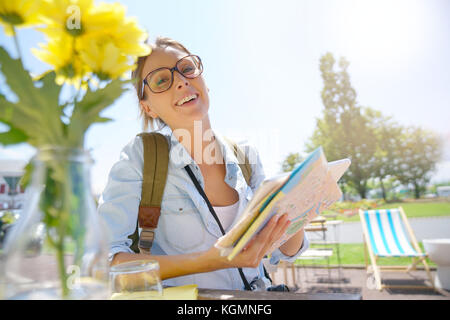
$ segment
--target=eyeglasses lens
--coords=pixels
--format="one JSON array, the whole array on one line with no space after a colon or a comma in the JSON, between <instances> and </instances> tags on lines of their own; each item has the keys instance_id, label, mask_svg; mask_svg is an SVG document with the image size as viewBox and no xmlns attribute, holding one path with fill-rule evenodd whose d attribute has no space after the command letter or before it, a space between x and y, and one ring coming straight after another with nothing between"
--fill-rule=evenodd
<instances>
[{"instance_id":1,"label":"eyeglasses lens","mask_svg":"<svg viewBox=\"0 0 450 320\"><path fill-rule=\"evenodd\" d=\"M150 87L153 92L161 92L166 90L170 87L171 83L171 73L169 69L162 69L152 74L150 74L150 79L146 79Z\"/></svg>"},{"instance_id":2,"label":"eyeglasses lens","mask_svg":"<svg viewBox=\"0 0 450 320\"><path fill-rule=\"evenodd\" d=\"M172 80L172 75L170 69L162 69L149 75L149 79L147 81L150 87L153 92L162 92L167 90L171 86ZM202 65L199 59L195 56L189 56L178 61L176 66L180 73L185 77L190 79L195 78L201 74L202 70Z\"/></svg>"}]
</instances>

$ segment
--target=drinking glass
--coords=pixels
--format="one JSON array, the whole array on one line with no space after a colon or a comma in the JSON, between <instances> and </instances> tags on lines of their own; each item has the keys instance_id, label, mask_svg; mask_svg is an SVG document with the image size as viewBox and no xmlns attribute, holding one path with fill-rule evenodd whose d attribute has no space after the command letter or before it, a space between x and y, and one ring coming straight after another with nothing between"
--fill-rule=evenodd
<instances>
[{"instance_id":1,"label":"drinking glass","mask_svg":"<svg viewBox=\"0 0 450 320\"><path fill-rule=\"evenodd\" d=\"M159 263L154 260L136 260L115 265L110 268L110 277L111 299L162 299L163 291L159 273Z\"/></svg>"}]
</instances>

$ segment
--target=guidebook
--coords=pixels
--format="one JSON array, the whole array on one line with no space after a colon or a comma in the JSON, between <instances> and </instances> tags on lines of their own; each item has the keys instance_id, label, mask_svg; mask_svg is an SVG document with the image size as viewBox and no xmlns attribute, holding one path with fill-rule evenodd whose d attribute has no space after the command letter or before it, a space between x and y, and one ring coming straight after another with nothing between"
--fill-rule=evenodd
<instances>
[{"instance_id":1,"label":"guidebook","mask_svg":"<svg viewBox=\"0 0 450 320\"><path fill-rule=\"evenodd\" d=\"M259 187L244 211L241 218L232 229L218 240L215 246L220 250L222 256L227 256L228 260L232 260L245 246L265 225L273 215L288 213L288 217L291 223L283 236L270 249L267 253L271 253L332 204L341 198L342 194L337 182L350 165L350 159L344 159L328 163L325 157L322 147L319 147L291 172L281 174L265 180Z\"/></svg>"}]
</instances>

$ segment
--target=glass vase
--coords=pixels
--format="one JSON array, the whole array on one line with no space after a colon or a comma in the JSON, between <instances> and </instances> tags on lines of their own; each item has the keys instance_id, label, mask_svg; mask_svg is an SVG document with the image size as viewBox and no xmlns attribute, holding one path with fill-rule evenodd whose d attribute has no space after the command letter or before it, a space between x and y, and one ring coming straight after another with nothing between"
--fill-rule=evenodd
<instances>
[{"instance_id":1,"label":"glass vase","mask_svg":"<svg viewBox=\"0 0 450 320\"><path fill-rule=\"evenodd\" d=\"M0 296L4 299L108 299L109 290L108 285L109 268L108 257L108 241L105 227L96 209L96 205L90 184L90 168L93 160L85 150L59 147L40 149L32 161L33 171L30 183L26 190L25 201L20 217L7 236L0 263Z\"/></svg>"}]
</instances>

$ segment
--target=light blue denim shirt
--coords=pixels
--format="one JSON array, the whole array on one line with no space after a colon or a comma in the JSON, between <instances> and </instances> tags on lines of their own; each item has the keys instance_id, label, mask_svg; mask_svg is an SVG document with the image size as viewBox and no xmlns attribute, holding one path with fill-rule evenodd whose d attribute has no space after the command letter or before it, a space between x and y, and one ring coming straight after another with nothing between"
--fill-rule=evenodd
<instances>
[{"instance_id":1,"label":"light blue denim shirt","mask_svg":"<svg viewBox=\"0 0 450 320\"><path fill-rule=\"evenodd\" d=\"M155 255L174 255L205 251L211 248L222 234L206 203L193 184L184 167L188 164L204 189L204 179L198 166L183 146L169 129L167 132L161 131L169 141L170 153L167 180L161 205L161 213L155 234L155 238L151 252ZM104 218L110 234L110 248L109 259L119 252L134 252L130 249L131 241L128 237L135 232L138 214L138 209L141 197L143 158L143 146L141 137L136 136L122 150L119 161L114 164L110 172L107 184L100 198L98 212ZM240 202L237 216L226 231L230 230L239 219L248 202L265 177L262 165L257 150L245 143L239 143L249 158L252 168L251 186L248 186L238 164L238 160L221 135L213 132L222 149L226 166L225 182L239 193ZM200 273L163 280L163 285L178 286L188 284L196 284L201 288L229 289L242 290L244 286L237 268L229 268L206 273ZM278 248L271 255L270 264L278 264L279 260L293 261L308 248L309 244L306 235L301 249L292 257L284 256ZM257 268L242 268L249 283L260 278L269 286L270 282L264 275L262 262Z\"/></svg>"}]
</instances>

